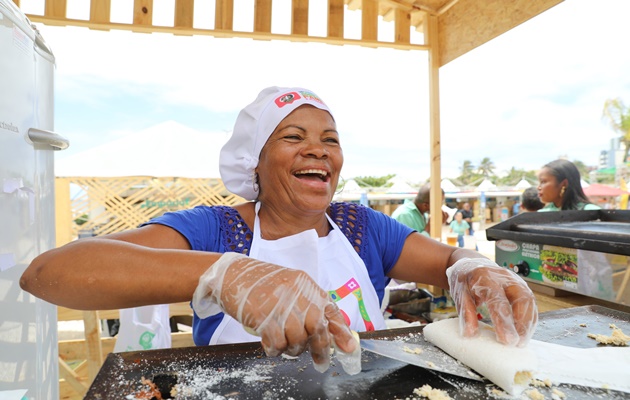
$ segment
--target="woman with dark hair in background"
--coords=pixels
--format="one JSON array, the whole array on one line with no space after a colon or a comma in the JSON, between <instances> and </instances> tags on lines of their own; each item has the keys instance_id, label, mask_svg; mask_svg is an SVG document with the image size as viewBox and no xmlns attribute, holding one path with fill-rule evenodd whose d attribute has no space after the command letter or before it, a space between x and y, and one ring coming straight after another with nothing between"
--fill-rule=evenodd
<instances>
[{"instance_id":1,"label":"woman with dark hair in background","mask_svg":"<svg viewBox=\"0 0 630 400\"><path fill-rule=\"evenodd\" d=\"M547 204L540 211L582 210L593 210L602 208L594 204L590 203L582 188L580 174L576 166L568 160L558 159L543 166L538 175L539 180L538 191L538 196L542 202Z\"/></svg>"}]
</instances>

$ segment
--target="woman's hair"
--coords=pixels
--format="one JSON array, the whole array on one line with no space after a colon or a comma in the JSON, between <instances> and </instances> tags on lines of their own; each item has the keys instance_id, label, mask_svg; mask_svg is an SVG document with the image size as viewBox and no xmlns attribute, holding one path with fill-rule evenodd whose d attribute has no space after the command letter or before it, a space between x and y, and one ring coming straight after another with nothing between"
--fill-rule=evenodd
<instances>
[{"instance_id":1,"label":"woman's hair","mask_svg":"<svg viewBox=\"0 0 630 400\"><path fill-rule=\"evenodd\" d=\"M521 199L521 206L524 210L529 211L537 211L543 207L544 207L544 203L541 202L538 196L537 189L534 187L529 187L522 192Z\"/></svg>"},{"instance_id":2,"label":"woman's hair","mask_svg":"<svg viewBox=\"0 0 630 400\"><path fill-rule=\"evenodd\" d=\"M567 160L559 159L546 164L543 168L547 168L559 183L566 179L568 183L563 198L561 210L575 210L579 208L578 203L590 203L581 186L581 179L579 171L573 163Z\"/></svg>"}]
</instances>

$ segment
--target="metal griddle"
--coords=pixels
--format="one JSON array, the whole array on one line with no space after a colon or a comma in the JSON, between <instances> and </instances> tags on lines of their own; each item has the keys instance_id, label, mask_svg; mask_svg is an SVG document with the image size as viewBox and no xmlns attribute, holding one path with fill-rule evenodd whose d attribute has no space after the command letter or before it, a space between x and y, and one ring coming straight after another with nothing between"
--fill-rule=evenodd
<instances>
[{"instance_id":1,"label":"metal griddle","mask_svg":"<svg viewBox=\"0 0 630 400\"><path fill-rule=\"evenodd\" d=\"M523 213L515 216L486 229L487 240L496 240L505 239L523 242L543 244L615 254L630 255L630 210L572 210L559 212L543 212Z\"/></svg>"},{"instance_id":2,"label":"metal griddle","mask_svg":"<svg viewBox=\"0 0 630 400\"><path fill-rule=\"evenodd\" d=\"M293 360L265 357L259 343L207 346L119 353L110 353L91 386L85 398L89 400L118 398L123 399L140 392L148 387L140 382L142 377L150 378L167 390L178 379L197 379L197 388L201 385L199 382L216 380L215 384L206 385L205 391L192 393L184 399L347 399L396 399L413 397L413 390L427 384L434 388L445 390L454 399L489 399L488 391L495 387L488 382L480 382L448 375L444 375L367 352L362 353L363 371L355 376L346 375L338 363L334 363L328 371L322 374L314 370L309 355L305 353ZM598 346L594 340L587 338L586 333L610 333L609 323L613 323L626 332L630 332L630 314L598 306L585 306L542 313L534 338L543 341L583 348ZM570 385L555 386L571 399L628 399L630 394ZM361 338L397 340L411 343L423 340L422 326L362 333ZM550 389L538 388L548 398L552 398ZM252 373L257 379L252 380Z\"/></svg>"}]
</instances>

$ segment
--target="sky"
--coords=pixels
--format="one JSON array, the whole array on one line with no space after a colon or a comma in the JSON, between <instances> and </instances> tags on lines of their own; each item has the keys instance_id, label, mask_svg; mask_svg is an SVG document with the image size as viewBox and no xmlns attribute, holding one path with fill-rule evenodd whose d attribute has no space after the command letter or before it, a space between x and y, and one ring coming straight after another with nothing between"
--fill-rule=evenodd
<instances>
[{"instance_id":1,"label":"sky","mask_svg":"<svg viewBox=\"0 0 630 400\"><path fill-rule=\"evenodd\" d=\"M345 157L342 177L397 175L411 183L423 182L430 177L427 52L368 48L202 36L185 37L166 34L144 34L121 31L91 31L85 28L37 25L56 57L55 108L55 131L69 139L71 147L55 154L58 160L171 120L216 137L219 144L228 138L239 110L252 101L265 86L302 86L317 92L334 112ZM563 157L596 167L601 151L609 149L616 134L601 117L605 99L620 98L630 104L630 53L627 49L627 17L630 13L630 0L568 0L440 68L442 177L457 177L465 160L477 165L486 156L494 162L497 175L512 169L536 170L551 160ZM120 1L112 1L112 20L129 18ZM21 0L25 12L40 13L41 0ZM234 29L245 28L252 16L237 14ZM170 18L157 11L158 5L169 4L169 0L155 1L157 24ZM325 29L314 22L326 20L313 12L310 30ZM77 7L77 1L68 1L68 8L78 15L88 12ZM393 23L381 23L381 35L391 34ZM360 20L359 12L346 11L347 22ZM186 143L173 143L173 151L186 153ZM275 0L273 6L289 8L290 0ZM360 31L348 29L347 36L358 37ZM274 32L286 32L289 28L275 25ZM209 22L196 19L199 26Z\"/></svg>"}]
</instances>

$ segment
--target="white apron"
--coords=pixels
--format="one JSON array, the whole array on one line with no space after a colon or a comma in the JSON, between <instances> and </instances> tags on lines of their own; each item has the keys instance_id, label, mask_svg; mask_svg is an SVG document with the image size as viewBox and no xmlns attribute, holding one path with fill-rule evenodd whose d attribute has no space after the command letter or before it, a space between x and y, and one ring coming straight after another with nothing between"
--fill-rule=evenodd
<instances>
[{"instance_id":1,"label":"white apron","mask_svg":"<svg viewBox=\"0 0 630 400\"><path fill-rule=\"evenodd\" d=\"M325 237L319 238L314 229L276 240L266 240L261 237L259 215L260 203L256 203L252 243L249 256L256 259L286 267L304 271L325 290L329 291L333 300L337 303L348 325L355 331L380 330L386 327L377 295L364 263L337 225L326 215L329 223L334 229ZM210 345L219 344L260 341L259 337L247 333L239 322L226 314L210 339Z\"/></svg>"}]
</instances>

